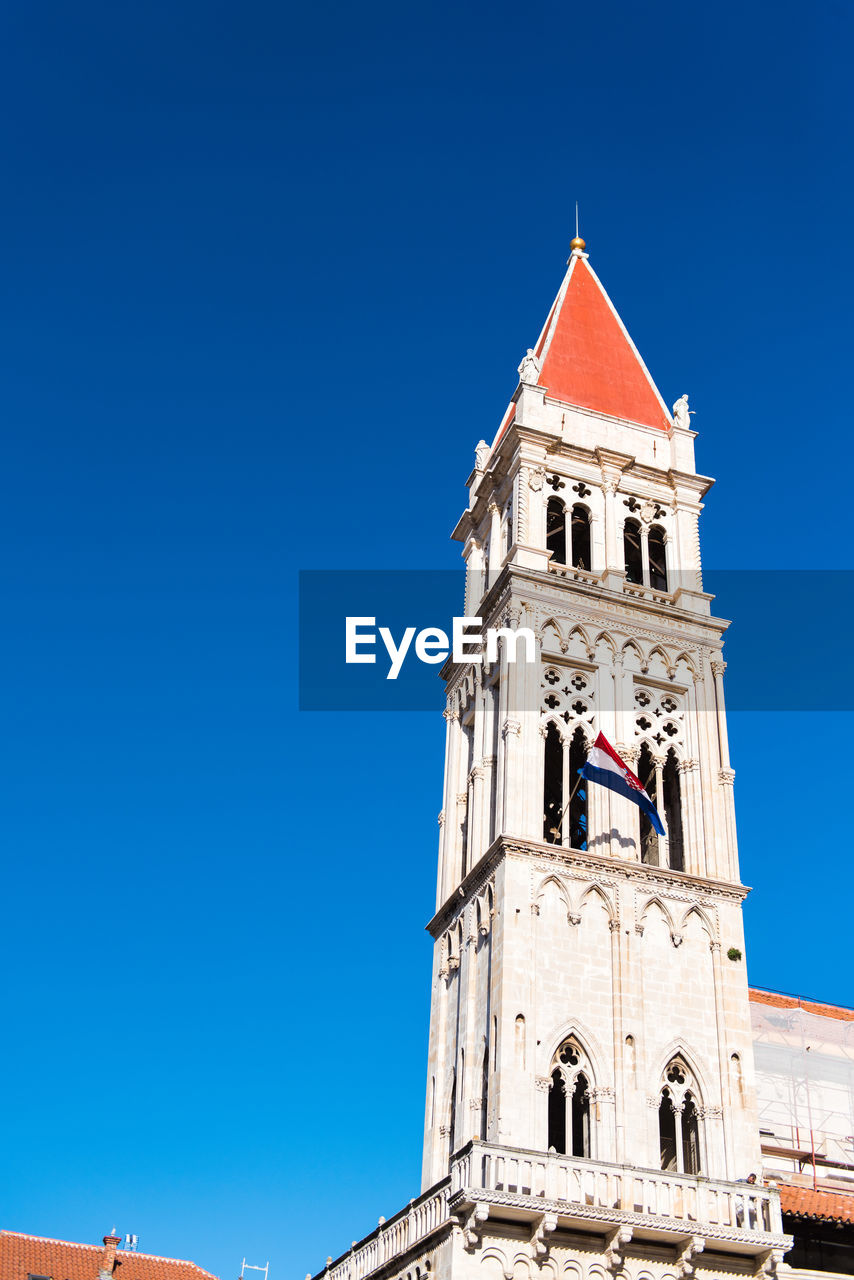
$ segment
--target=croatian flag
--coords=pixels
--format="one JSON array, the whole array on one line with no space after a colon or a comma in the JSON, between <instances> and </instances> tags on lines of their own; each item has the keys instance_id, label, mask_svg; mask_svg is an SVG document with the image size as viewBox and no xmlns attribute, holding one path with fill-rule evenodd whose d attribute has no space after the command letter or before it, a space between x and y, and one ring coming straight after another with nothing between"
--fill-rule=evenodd
<instances>
[{"instance_id":1,"label":"croatian flag","mask_svg":"<svg viewBox=\"0 0 854 1280\"><path fill-rule=\"evenodd\" d=\"M636 804L647 816L654 829L661 835L665 835L665 830L655 806L640 781L624 762L600 731L588 755L585 764L579 771L582 776L589 780L604 786Z\"/></svg>"}]
</instances>

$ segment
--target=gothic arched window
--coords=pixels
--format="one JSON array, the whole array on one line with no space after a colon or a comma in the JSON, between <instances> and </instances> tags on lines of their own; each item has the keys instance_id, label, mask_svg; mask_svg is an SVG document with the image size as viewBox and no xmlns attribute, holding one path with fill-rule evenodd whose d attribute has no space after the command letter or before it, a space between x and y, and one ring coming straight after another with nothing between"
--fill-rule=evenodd
<instances>
[{"instance_id":1,"label":"gothic arched window","mask_svg":"<svg viewBox=\"0 0 854 1280\"><path fill-rule=\"evenodd\" d=\"M563 744L559 731L553 722L548 723L545 738L544 766L543 819L543 838L545 842L560 845L562 841L563 795Z\"/></svg>"},{"instance_id":2,"label":"gothic arched window","mask_svg":"<svg viewBox=\"0 0 854 1280\"><path fill-rule=\"evenodd\" d=\"M681 799L681 789L676 752L672 748L667 751L662 778L663 786L664 818L667 834L667 847L670 868L681 871L685 870L684 857L684 844Z\"/></svg>"},{"instance_id":3,"label":"gothic arched window","mask_svg":"<svg viewBox=\"0 0 854 1280\"><path fill-rule=\"evenodd\" d=\"M649 530L648 539L649 573L649 585L656 590L668 591L668 584L666 554L666 535L664 529L658 525L652 525Z\"/></svg>"},{"instance_id":4,"label":"gothic arched window","mask_svg":"<svg viewBox=\"0 0 854 1280\"><path fill-rule=\"evenodd\" d=\"M576 727L569 742L565 743L556 725L550 720L545 729L543 787L543 840L548 843L584 850L588 848L588 796L587 783L578 773L587 760L587 744L582 727Z\"/></svg>"},{"instance_id":5,"label":"gothic arched window","mask_svg":"<svg viewBox=\"0 0 854 1280\"><path fill-rule=\"evenodd\" d=\"M561 1044L554 1060L548 1097L548 1149L564 1155L586 1158L591 1157L590 1097L592 1076L586 1056L574 1037Z\"/></svg>"},{"instance_id":6,"label":"gothic arched window","mask_svg":"<svg viewBox=\"0 0 854 1280\"><path fill-rule=\"evenodd\" d=\"M698 1092L696 1083L690 1070L682 1058L673 1058L665 1070L659 1105L659 1126L661 1169L697 1175L702 1170L700 1111L697 1104Z\"/></svg>"},{"instance_id":7,"label":"gothic arched window","mask_svg":"<svg viewBox=\"0 0 854 1280\"><path fill-rule=\"evenodd\" d=\"M563 502L558 497L551 497L547 503L546 522L546 549L551 552L551 562L564 565L567 563L566 509Z\"/></svg>"},{"instance_id":8,"label":"gothic arched window","mask_svg":"<svg viewBox=\"0 0 854 1280\"><path fill-rule=\"evenodd\" d=\"M627 519L624 525L624 557L626 581L635 584L643 584L643 561L641 541L641 527L638 521L633 519Z\"/></svg>"},{"instance_id":9,"label":"gothic arched window","mask_svg":"<svg viewBox=\"0 0 854 1280\"><path fill-rule=\"evenodd\" d=\"M590 513L584 505L576 504L571 509L571 533L572 563L573 567L588 571L592 568L591 555L591 540Z\"/></svg>"},{"instance_id":10,"label":"gothic arched window","mask_svg":"<svg viewBox=\"0 0 854 1280\"><path fill-rule=\"evenodd\" d=\"M587 761L587 745L582 731L580 727L574 731L569 748L569 771L571 798L569 806L569 842L571 849L586 850L588 846L588 793L586 779L580 777L579 771Z\"/></svg>"},{"instance_id":11,"label":"gothic arched window","mask_svg":"<svg viewBox=\"0 0 854 1280\"><path fill-rule=\"evenodd\" d=\"M657 779L655 761L648 746L645 742L641 748L638 763L637 776L656 808L658 807L657 796ZM640 810L640 831L641 861L649 865L659 866L659 843L658 836L646 814Z\"/></svg>"},{"instance_id":12,"label":"gothic arched window","mask_svg":"<svg viewBox=\"0 0 854 1280\"><path fill-rule=\"evenodd\" d=\"M457 1075L455 1070L452 1074L450 1091L449 1108L449 1156L453 1155L455 1147L456 1133L456 1105Z\"/></svg>"}]
</instances>

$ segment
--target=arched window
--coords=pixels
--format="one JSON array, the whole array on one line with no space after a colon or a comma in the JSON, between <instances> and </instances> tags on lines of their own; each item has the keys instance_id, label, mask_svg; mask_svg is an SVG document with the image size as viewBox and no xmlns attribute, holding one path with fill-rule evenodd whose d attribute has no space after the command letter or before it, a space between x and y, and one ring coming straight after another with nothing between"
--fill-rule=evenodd
<instances>
[{"instance_id":1,"label":"arched window","mask_svg":"<svg viewBox=\"0 0 854 1280\"><path fill-rule=\"evenodd\" d=\"M561 1044L554 1060L548 1097L548 1149L564 1155L587 1158L592 1155L590 1102L591 1076L589 1064L583 1050L573 1037Z\"/></svg>"},{"instance_id":2,"label":"arched window","mask_svg":"<svg viewBox=\"0 0 854 1280\"><path fill-rule=\"evenodd\" d=\"M486 1141L487 1135L488 1098L489 1086L489 1048L487 1043L484 1047L482 1070L481 1105L481 1116L480 1137Z\"/></svg>"},{"instance_id":3,"label":"arched window","mask_svg":"<svg viewBox=\"0 0 854 1280\"><path fill-rule=\"evenodd\" d=\"M550 722L546 730L544 760L543 835L544 842L562 844L563 790L563 743L556 726Z\"/></svg>"},{"instance_id":4,"label":"arched window","mask_svg":"<svg viewBox=\"0 0 854 1280\"><path fill-rule=\"evenodd\" d=\"M559 1070L555 1069L552 1074L548 1098L548 1149L566 1155L566 1097L564 1080Z\"/></svg>"},{"instance_id":5,"label":"arched window","mask_svg":"<svg viewBox=\"0 0 854 1280\"><path fill-rule=\"evenodd\" d=\"M589 571L591 567L591 540L590 517L588 509L580 504L575 504L571 511L571 533L572 563L573 567Z\"/></svg>"},{"instance_id":6,"label":"arched window","mask_svg":"<svg viewBox=\"0 0 854 1280\"><path fill-rule=\"evenodd\" d=\"M581 1158L589 1157L591 1153L590 1142L590 1103L589 1084L584 1074L580 1073L576 1078L571 1103L572 1125L572 1155Z\"/></svg>"},{"instance_id":7,"label":"arched window","mask_svg":"<svg viewBox=\"0 0 854 1280\"><path fill-rule=\"evenodd\" d=\"M456 1101L457 1079L456 1070L452 1074L449 1105L449 1155L453 1155L455 1149L456 1129Z\"/></svg>"},{"instance_id":8,"label":"arched window","mask_svg":"<svg viewBox=\"0 0 854 1280\"><path fill-rule=\"evenodd\" d=\"M702 1168L700 1114L697 1104L697 1087L690 1070L681 1058L673 1058L664 1072L665 1079L661 1092L659 1111L660 1152L662 1169L692 1174L699 1174Z\"/></svg>"},{"instance_id":9,"label":"arched window","mask_svg":"<svg viewBox=\"0 0 854 1280\"><path fill-rule=\"evenodd\" d=\"M677 757L672 747L668 752L664 764L662 780L663 784L664 820L667 832L667 845L670 868L684 872L684 845L681 800L681 788Z\"/></svg>"},{"instance_id":10,"label":"arched window","mask_svg":"<svg viewBox=\"0 0 854 1280\"><path fill-rule=\"evenodd\" d=\"M658 836L646 814L640 810L640 829L641 861L649 865L659 866L659 843ZM657 782L655 762L648 745L644 743L640 751L637 774L640 781L656 808L658 807L657 796Z\"/></svg>"},{"instance_id":11,"label":"arched window","mask_svg":"<svg viewBox=\"0 0 854 1280\"><path fill-rule=\"evenodd\" d=\"M567 563L566 554L567 547L566 526L566 510L562 501L556 497L551 497L547 504L546 529L546 549L551 552L551 562L564 565Z\"/></svg>"},{"instance_id":12,"label":"arched window","mask_svg":"<svg viewBox=\"0 0 854 1280\"><path fill-rule=\"evenodd\" d=\"M587 745L581 727L576 728L568 745L564 744L559 731L552 721L546 727L544 747L543 815L543 838L545 842L558 845L569 844L573 849L586 850L588 846L588 796L587 783L578 773L587 759ZM569 798L565 800L565 764L568 770Z\"/></svg>"},{"instance_id":13,"label":"arched window","mask_svg":"<svg viewBox=\"0 0 854 1280\"><path fill-rule=\"evenodd\" d=\"M624 556L626 581L635 584L643 584L643 561L641 543L641 527L638 521L629 518L624 525Z\"/></svg>"},{"instance_id":14,"label":"arched window","mask_svg":"<svg viewBox=\"0 0 854 1280\"><path fill-rule=\"evenodd\" d=\"M691 1174L700 1173L699 1132L697 1109L692 1096L690 1092L685 1095L682 1114L682 1141L683 1155L682 1168L684 1172Z\"/></svg>"},{"instance_id":15,"label":"arched window","mask_svg":"<svg viewBox=\"0 0 854 1280\"><path fill-rule=\"evenodd\" d=\"M650 576L649 583L652 588L667 592L668 586L666 555L666 535L664 529L658 525L652 525L649 530L648 539L649 572Z\"/></svg>"},{"instance_id":16,"label":"arched window","mask_svg":"<svg viewBox=\"0 0 854 1280\"><path fill-rule=\"evenodd\" d=\"M580 850L588 850L588 801L587 781L578 774L587 760L587 746L581 729L577 727L571 739L569 767L570 791L575 788L569 807L569 847Z\"/></svg>"},{"instance_id":17,"label":"arched window","mask_svg":"<svg viewBox=\"0 0 854 1280\"><path fill-rule=\"evenodd\" d=\"M669 1091L666 1087L662 1092L659 1109L660 1162L663 1171L675 1171L677 1167L675 1114Z\"/></svg>"}]
</instances>

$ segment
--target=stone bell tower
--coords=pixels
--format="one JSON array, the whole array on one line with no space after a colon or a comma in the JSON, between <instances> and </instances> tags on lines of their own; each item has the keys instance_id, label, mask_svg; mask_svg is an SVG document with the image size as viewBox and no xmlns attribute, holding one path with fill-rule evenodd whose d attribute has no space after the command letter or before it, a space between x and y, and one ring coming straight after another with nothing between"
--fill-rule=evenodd
<instances>
[{"instance_id":1,"label":"stone bell tower","mask_svg":"<svg viewBox=\"0 0 854 1280\"><path fill-rule=\"evenodd\" d=\"M633 1280L673 1280L702 1268L714 1274L773 1272L785 1246L776 1190L736 1184L760 1163L739 871L723 689L725 622L714 616L701 576L699 516L712 481L696 472L687 396L669 411L576 237L563 282L537 342L520 363L518 385L492 444L478 444L467 508L455 527L467 565L465 613L491 628L528 628L536 638L536 661L511 660L509 639L501 639L497 661L445 666L447 735L436 910L429 927L434 947L422 1196L328 1269L332 1280L358 1280L374 1271L532 1280L541 1271L592 1280L625 1273ZM654 799L667 833L661 837L630 801L581 779L578 773L598 732L603 732Z\"/></svg>"},{"instance_id":2,"label":"stone bell tower","mask_svg":"<svg viewBox=\"0 0 854 1280\"><path fill-rule=\"evenodd\" d=\"M521 361L519 385L491 450L480 445L467 508L456 529L468 567L467 611L491 626L528 626L538 637L539 661L447 668L447 758L436 915L430 927L436 941L423 1185L430 1186L445 1173L452 1152L472 1137L507 1146L722 1178L739 1177L759 1160L739 877L722 682L724 622L714 617L701 581L698 518L711 481L696 472L687 396L669 413L578 240L563 283L535 348ZM602 730L655 798L667 835L658 837L634 805L600 787L580 782L578 772L597 733Z\"/></svg>"}]
</instances>

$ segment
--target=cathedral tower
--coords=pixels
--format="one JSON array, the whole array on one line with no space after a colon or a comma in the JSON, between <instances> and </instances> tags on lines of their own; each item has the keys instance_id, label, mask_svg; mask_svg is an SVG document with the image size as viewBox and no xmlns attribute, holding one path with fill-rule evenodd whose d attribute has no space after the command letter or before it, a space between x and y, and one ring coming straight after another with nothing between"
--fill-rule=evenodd
<instances>
[{"instance_id":1,"label":"cathedral tower","mask_svg":"<svg viewBox=\"0 0 854 1280\"><path fill-rule=\"evenodd\" d=\"M467 566L465 613L492 628L528 628L536 638L536 661L511 661L507 637L493 662L445 665L447 737L436 909L429 927L435 945L421 1197L330 1268L330 1280L358 1280L374 1272L419 1278L426 1270L496 1280L533 1280L541 1271L592 1280L625 1273L633 1280L672 1280L702 1267L710 1273L772 1271L782 1255L779 1197L774 1189L737 1184L760 1163L740 883L723 690L725 622L714 616L701 576L699 516L712 481L696 472L687 396L668 409L588 260L583 240L575 239L562 285L537 342L519 364L519 383L492 445L478 444L467 508L455 527ZM638 775L661 813L667 835L659 836L630 801L580 779L578 771L599 731Z\"/></svg>"}]
</instances>

